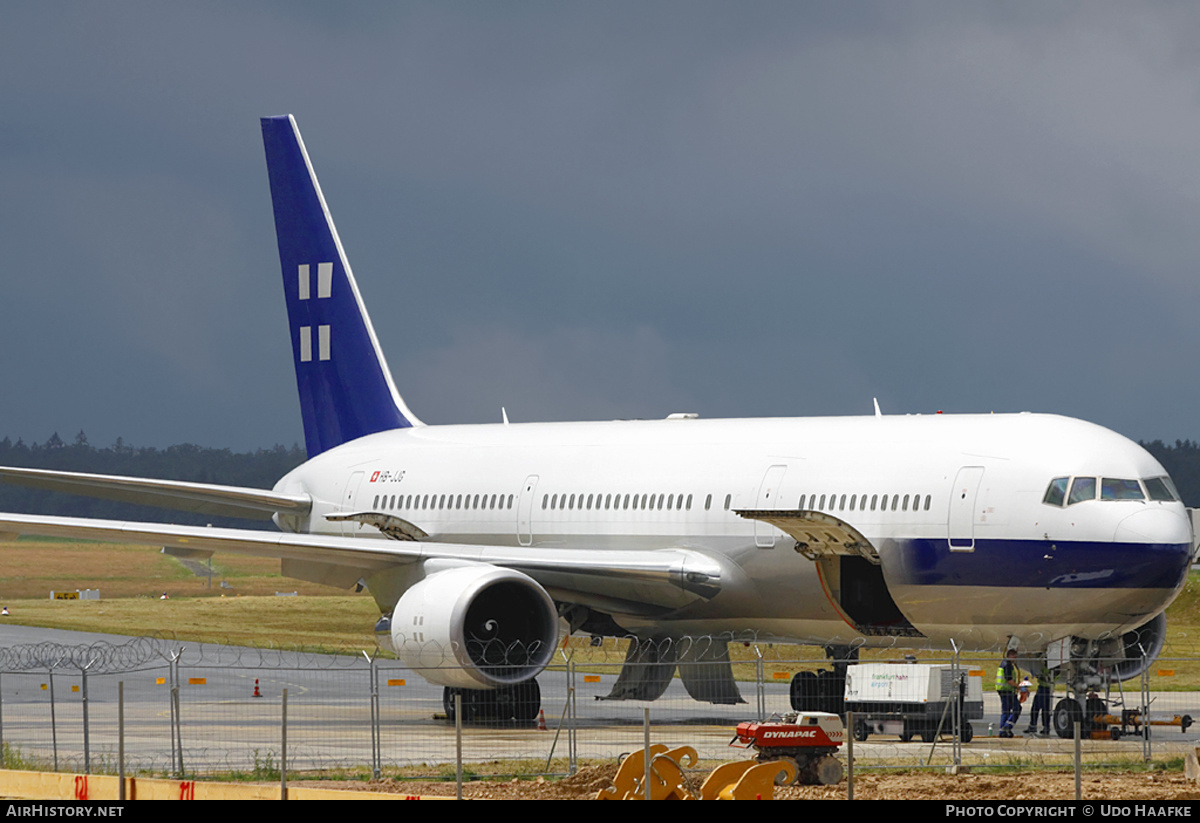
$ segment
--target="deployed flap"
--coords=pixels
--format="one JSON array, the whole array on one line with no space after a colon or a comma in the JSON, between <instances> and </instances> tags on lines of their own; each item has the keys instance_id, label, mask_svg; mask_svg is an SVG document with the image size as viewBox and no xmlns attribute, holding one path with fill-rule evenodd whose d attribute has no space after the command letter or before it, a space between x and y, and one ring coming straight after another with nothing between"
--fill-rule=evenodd
<instances>
[{"instance_id":1,"label":"deployed flap","mask_svg":"<svg viewBox=\"0 0 1200 823\"><path fill-rule=\"evenodd\" d=\"M810 510L736 510L737 514L746 519L765 522L778 528L795 539L797 551L812 560L837 555L861 557L876 565L880 563L877 551L867 538L850 524L828 513Z\"/></svg>"},{"instance_id":2,"label":"deployed flap","mask_svg":"<svg viewBox=\"0 0 1200 823\"><path fill-rule=\"evenodd\" d=\"M733 674L726 641L707 638L689 639L679 656L678 671L685 688L693 699L716 704L732 705L746 702L741 696Z\"/></svg>"},{"instance_id":3,"label":"deployed flap","mask_svg":"<svg viewBox=\"0 0 1200 823\"><path fill-rule=\"evenodd\" d=\"M311 509L311 498L307 495L289 495L261 489L111 475L92 474L29 468L0 467L0 480L12 484L60 492L213 515L253 519L269 519L277 512L292 514L305 514Z\"/></svg>"},{"instance_id":4,"label":"deployed flap","mask_svg":"<svg viewBox=\"0 0 1200 823\"><path fill-rule=\"evenodd\" d=\"M641 700L652 701L661 697L670 683L676 668L676 646L669 640L633 640L627 650L626 658L619 677L608 695L596 698L602 700Z\"/></svg>"},{"instance_id":5,"label":"deployed flap","mask_svg":"<svg viewBox=\"0 0 1200 823\"><path fill-rule=\"evenodd\" d=\"M281 572L284 576L315 583L346 589L355 586L362 577L362 571L349 566L283 558L281 562Z\"/></svg>"}]
</instances>

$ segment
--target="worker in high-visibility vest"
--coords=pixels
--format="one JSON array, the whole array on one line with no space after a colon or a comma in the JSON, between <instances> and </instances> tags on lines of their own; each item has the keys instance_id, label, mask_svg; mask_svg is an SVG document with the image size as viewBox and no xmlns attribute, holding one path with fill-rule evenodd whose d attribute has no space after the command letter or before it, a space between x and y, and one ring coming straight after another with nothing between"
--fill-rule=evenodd
<instances>
[{"instance_id":1,"label":"worker in high-visibility vest","mask_svg":"<svg viewBox=\"0 0 1200 823\"><path fill-rule=\"evenodd\" d=\"M998 736L1005 738L1010 738L1014 737L1013 729L1021 712L1021 707L1018 695L1019 684L1021 679L1021 673L1016 664L1017 653L1016 649L1009 649L996 674L995 686L1001 700L1001 728Z\"/></svg>"}]
</instances>

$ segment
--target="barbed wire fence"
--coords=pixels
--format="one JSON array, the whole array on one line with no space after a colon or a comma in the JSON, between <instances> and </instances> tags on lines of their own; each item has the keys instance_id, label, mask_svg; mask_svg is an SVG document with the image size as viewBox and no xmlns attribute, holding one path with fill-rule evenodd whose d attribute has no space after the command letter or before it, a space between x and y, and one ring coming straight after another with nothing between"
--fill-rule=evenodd
<instances>
[{"instance_id":1,"label":"barbed wire fence","mask_svg":"<svg viewBox=\"0 0 1200 823\"><path fill-rule=\"evenodd\" d=\"M441 687L429 685L421 672L375 654L340 655L281 648L266 649L180 642L170 636L76 646L46 643L0 648L0 742L5 766L85 773L116 772L119 743L117 684L124 684L124 747L126 771L154 775L201 775L277 779L282 755L283 693L287 690L287 761L292 772L343 772L353 776L445 777L454 771L456 737ZM462 728L463 761L494 774L564 774L587 762L611 759L641 746L643 709L650 708L653 742L694 746L709 764L751 756L728 745L736 724L791 712L797 682L817 687L810 697L826 700L832 665L821 649L781 646L731 635L678 641L578 640L558 651L552 664L539 676L541 717L536 721L482 720ZM1200 741L1200 731L1183 724L1183 716L1200 716L1200 692L1174 686L1176 671L1200 671L1198 656L1179 655L1177 642L1144 673L1108 694L1116 718L1132 717L1123 740L1085 740L1084 759L1093 764L1180 757ZM974 721L975 744L959 754L977 765L1059 765L1069 762L1071 741L1038 737L998 740L999 697L987 691L983 718ZM856 755L866 766L923 767L949 764L955 755L946 738L903 741L896 735L875 734L857 744ZM620 699L622 668L639 656L647 670L661 667L662 694L655 699ZM921 663L947 664L992 681L999 660L998 650L957 655L920 653ZM675 671L680 660L688 660L693 690L711 670L712 694L725 694L719 704L695 700ZM903 662L909 649L863 652L862 660ZM736 682L736 694L724 693L726 665L713 650L726 650ZM1152 717L1170 725L1146 727Z\"/></svg>"}]
</instances>

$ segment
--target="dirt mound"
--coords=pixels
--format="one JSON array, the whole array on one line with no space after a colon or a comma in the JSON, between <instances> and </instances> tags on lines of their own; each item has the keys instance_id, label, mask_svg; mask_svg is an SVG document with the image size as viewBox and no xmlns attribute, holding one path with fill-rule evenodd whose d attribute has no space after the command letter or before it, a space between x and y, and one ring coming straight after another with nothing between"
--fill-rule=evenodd
<instances>
[{"instance_id":1,"label":"dirt mound","mask_svg":"<svg viewBox=\"0 0 1200 823\"><path fill-rule=\"evenodd\" d=\"M918 773L859 775L855 783L855 799L984 800L1074 800L1074 775L1070 772L972 773L955 775L926 772ZM478 781L464 784L463 797L471 799L541 799L554 800L593 799L598 791L610 785L616 766L593 766L582 769L574 776L560 780L541 777L498 782ZM1082 782L1082 795L1085 800L1200 800L1200 787L1189 781L1180 773L1135 773L1086 774ZM318 784L323 787L368 790L409 795L454 797L454 782L397 781L388 779L367 784L351 783L336 785L323 781ZM847 786L844 780L840 785L828 787L796 786L776 789L776 797L783 799L845 799ZM697 787L705 775L698 772L695 778Z\"/></svg>"}]
</instances>

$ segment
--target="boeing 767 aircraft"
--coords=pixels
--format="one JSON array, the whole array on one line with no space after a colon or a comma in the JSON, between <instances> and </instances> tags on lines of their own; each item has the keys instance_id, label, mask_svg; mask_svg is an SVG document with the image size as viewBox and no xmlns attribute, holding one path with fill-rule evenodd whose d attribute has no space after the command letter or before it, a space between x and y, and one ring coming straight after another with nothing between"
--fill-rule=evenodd
<instances>
[{"instance_id":1,"label":"boeing 767 aircraft","mask_svg":"<svg viewBox=\"0 0 1200 823\"><path fill-rule=\"evenodd\" d=\"M1188 514L1163 466L1136 443L1089 422L1042 414L932 415L708 420L681 413L660 420L433 426L418 419L397 390L293 117L261 120L308 459L267 490L24 469L0 469L5 481L190 510L274 519L280 533L40 516L0 515L0 532L144 543L191 556L221 551L281 558L284 575L337 586L367 586L398 656L451 696L461 689L473 714L537 714L536 675L549 663L564 623L572 633L660 640L704 636L822 644L842 667L862 647L885 645L951 649L1019 648L1020 654L1058 674L1075 693L1054 710L1060 733L1079 717L1085 691L1109 677L1133 677L1161 650L1165 609L1184 584L1194 539ZM716 702L740 701L724 641L703 645L640 644L627 661L612 698L656 699L676 670L693 697Z\"/></svg>"}]
</instances>

